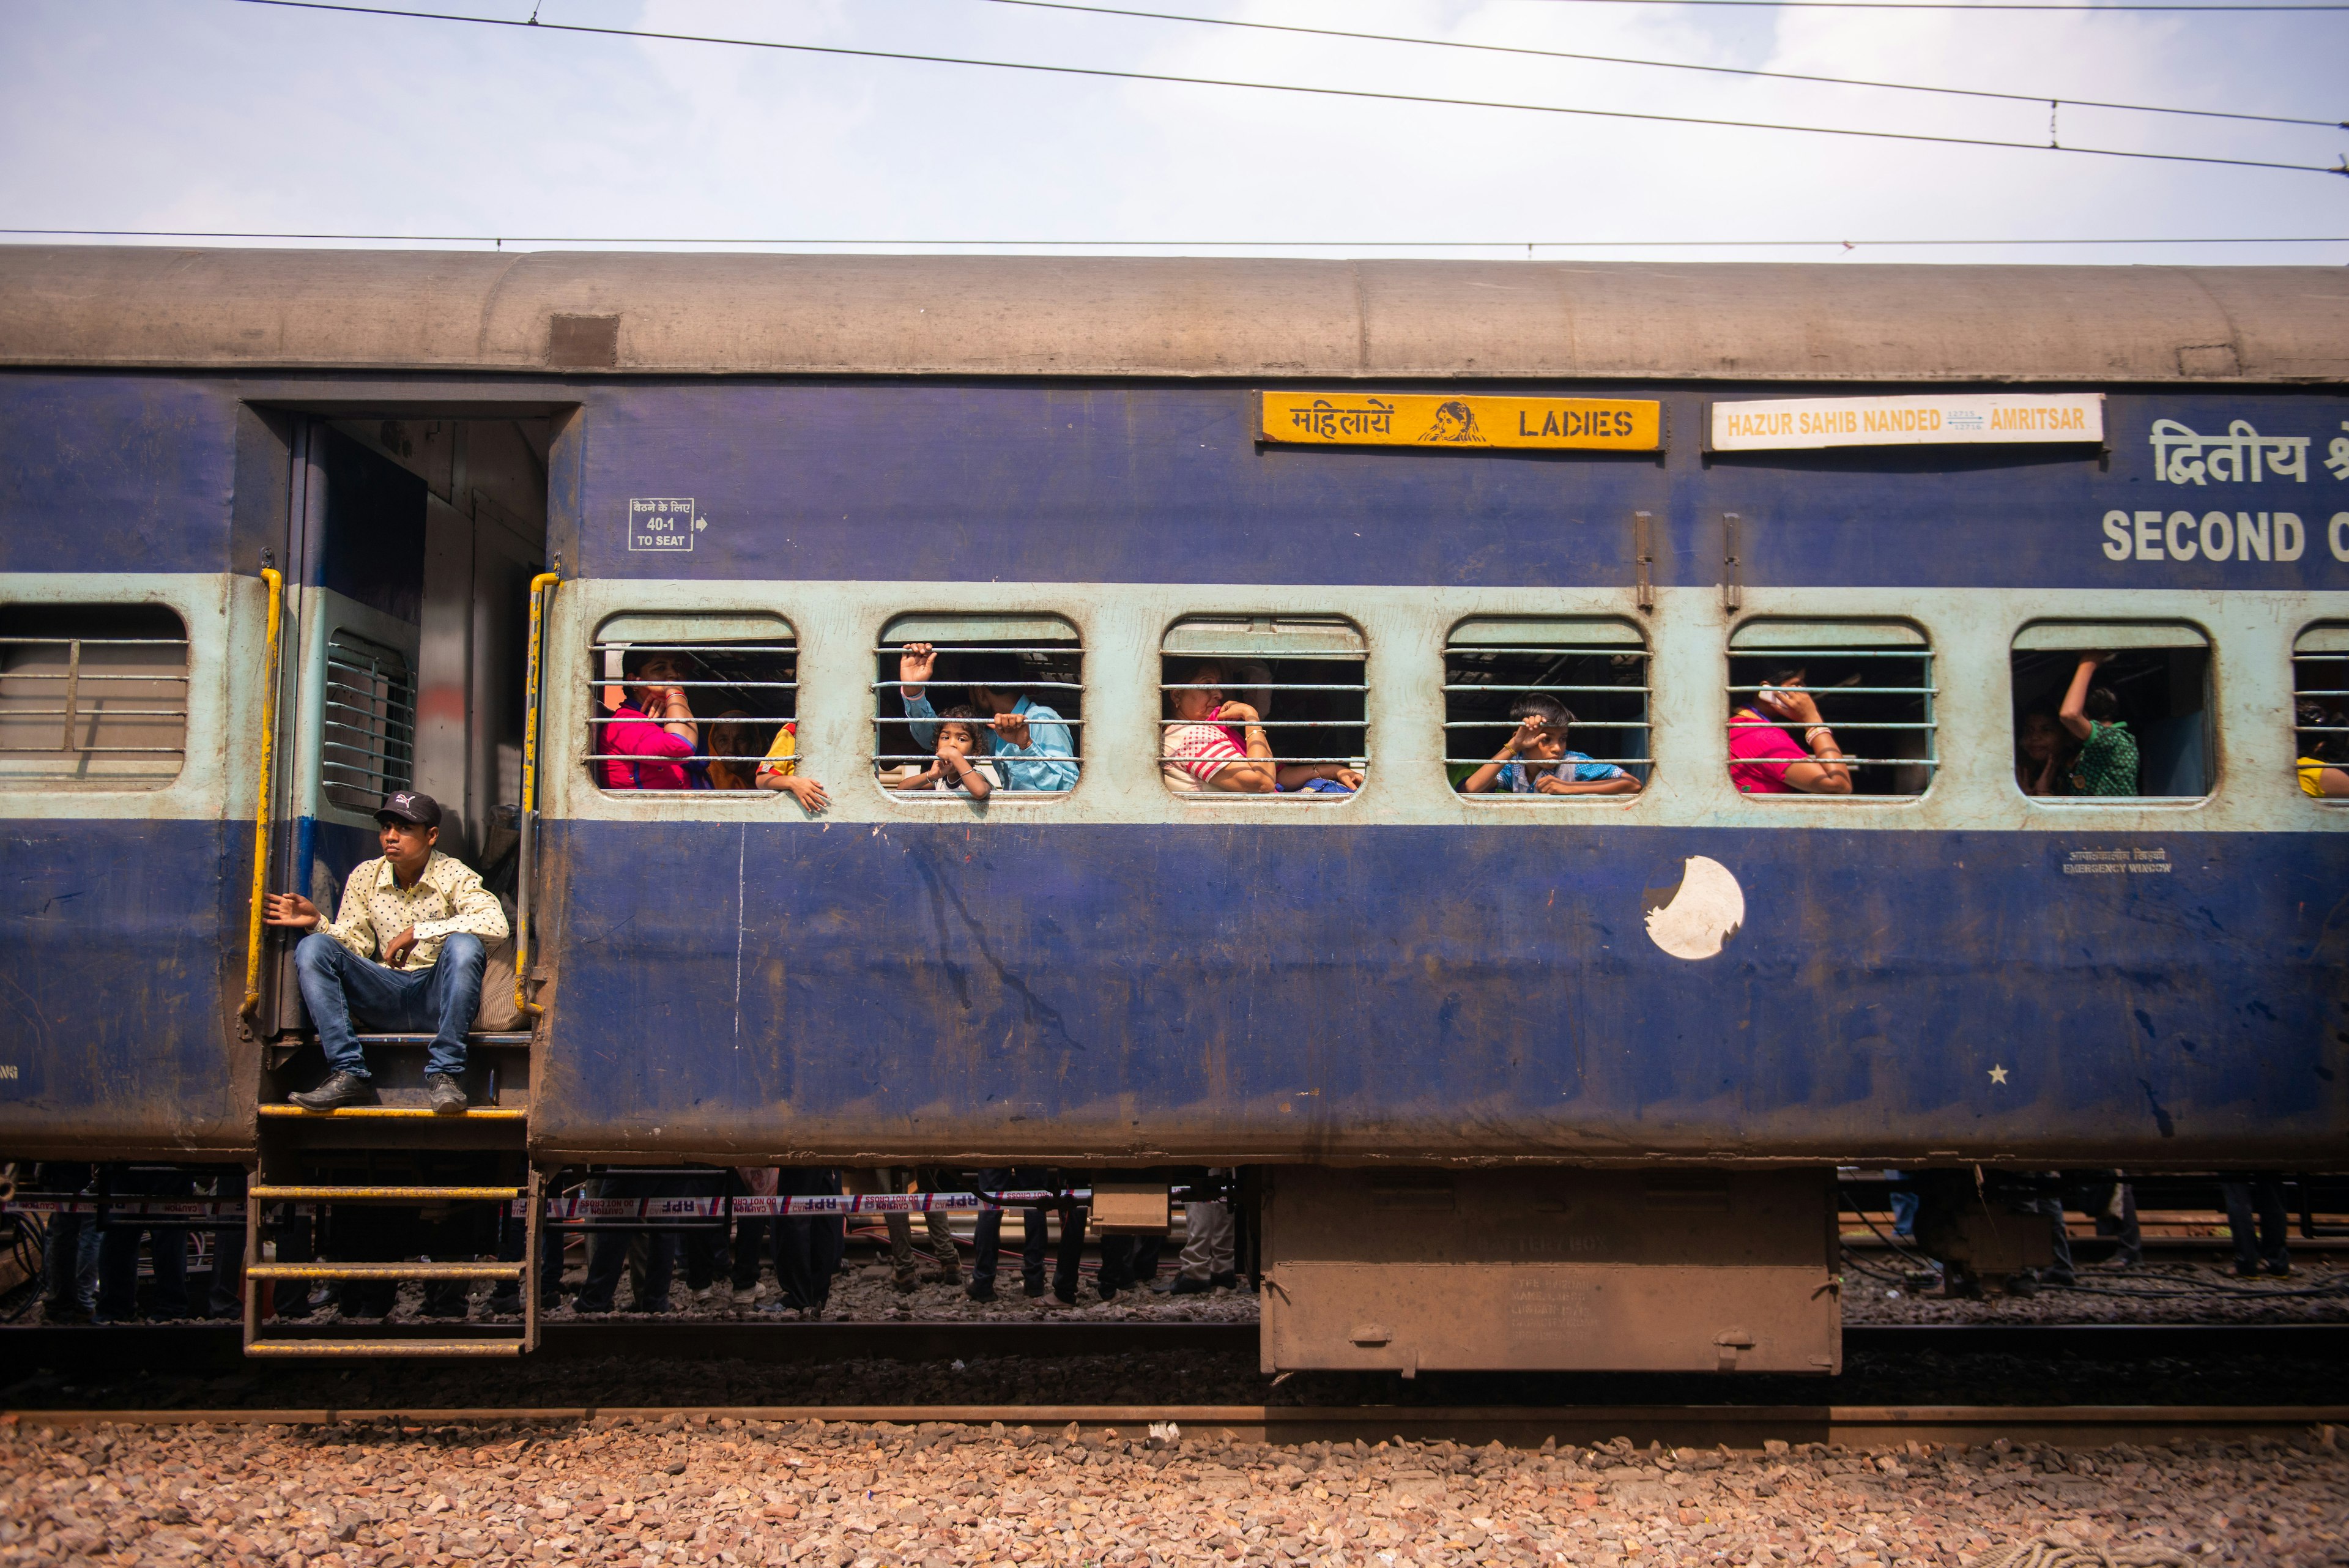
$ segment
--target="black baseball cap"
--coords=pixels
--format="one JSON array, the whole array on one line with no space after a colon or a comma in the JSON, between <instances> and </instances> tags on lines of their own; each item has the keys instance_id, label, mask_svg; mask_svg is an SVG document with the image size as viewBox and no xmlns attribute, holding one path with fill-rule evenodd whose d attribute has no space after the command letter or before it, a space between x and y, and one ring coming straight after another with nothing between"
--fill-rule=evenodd
<instances>
[{"instance_id":1,"label":"black baseball cap","mask_svg":"<svg viewBox=\"0 0 2349 1568\"><path fill-rule=\"evenodd\" d=\"M376 815L378 821L398 820L420 826L436 828L441 824L442 813L438 802L429 794L410 790L399 790L388 795Z\"/></svg>"}]
</instances>

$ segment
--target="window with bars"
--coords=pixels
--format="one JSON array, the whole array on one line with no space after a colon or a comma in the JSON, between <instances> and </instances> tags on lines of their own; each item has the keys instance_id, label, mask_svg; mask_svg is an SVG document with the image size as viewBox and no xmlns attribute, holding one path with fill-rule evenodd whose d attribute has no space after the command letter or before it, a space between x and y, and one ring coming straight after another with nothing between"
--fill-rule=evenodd
<instances>
[{"instance_id":1,"label":"window with bars","mask_svg":"<svg viewBox=\"0 0 2349 1568\"><path fill-rule=\"evenodd\" d=\"M187 722L189 641L184 625L173 610L159 606L15 605L0 607L0 789L151 789L178 777L184 761Z\"/></svg>"},{"instance_id":2,"label":"window with bars","mask_svg":"<svg viewBox=\"0 0 2349 1568\"><path fill-rule=\"evenodd\" d=\"M2018 787L2036 798L2192 798L2208 794L2215 781L2215 744L2209 698L2210 648L2206 633L2186 623L2046 623L2026 626L2013 640L2011 659Z\"/></svg>"},{"instance_id":3,"label":"window with bars","mask_svg":"<svg viewBox=\"0 0 2349 1568\"><path fill-rule=\"evenodd\" d=\"M1066 795L1082 777L1083 649L1072 624L1052 616L926 614L898 616L884 628L874 653L874 763L881 786L906 801L968 801L981 791L964 783L967 774L940 753L941 742L960 751L990 797L999 793L1035 799Z\"/></svg>"},{"instance_id":4,"label":"window with bars","mask_svg":"<svg viewBox=\"0 0 2349 1568\"><path fill-rule=\"evenodd\" d=\"M416 689L414 671L404 655L344 630L336 630L326 643L322 709L321 781L326 800L362 815L378 810L387 794L413 784Z\"/></svg>"},{"instance_id":5,"label":"window with bars","mask_svg":"<svg viewBox=\"0 0 2349 1568\"><path fill-rule=\"evenodd\" d=\"M1909 623L1890 621L1754 621L1735 628L1729 646L1729 772L1741 793L1905 797L1924 794L1939 768L1933 651L1924 632Z\"/></svg>"},{"instance_id":6,"label":"window with bars","mask_svg":"<svg viewBox=\"0 0 2349 1568\"><path fill-rule=\"evenodd\" d=\"M1650 778L1649 655L1640 631L1628 623L1603 618L1472 619L1454 628L1444 650L1444 769L1455 791L1498 800L1560 801L1636 794Z\"/></svg>"},{"instance_id":7,"label":"window with bars","mask_svg":"<svg viewBox=\"0 0 2349 1568\"><path fill-rule=\"evenodd\" d=\"M1299 803L1327 803L1344 799L1363 785L1369 763L1365 639L1360 629L1343 618L1310 616L1201 617L1185 618L1170 628L1162 645L1160 744L1163 778L1169 789L1196 801L1261 798Z\"/></svg>"},{"instance_id":8,"label":"window with bars","mask_svg":"<svg viewBox=\"0 0 2349 1568\"><path fill-rule=\"evenodd\" d=\"M604 623L592 645L585 761L599 788L626 792L771 791L803 796L796 720L797 649L792 626L774 615L640 615L618 616Z\"/></svg>"},{"instance_id":9,"label":"window with bars","mask_svg":"<svg viewBox=\"0 0 2349 1568\"><path fill-rule=\"evenodd\" d=\"M2349 623L2310 627L2296 639L2293 653L2296 776L2302 793L2329 803L2349 804Z\"/></svg>"}]
</instances>

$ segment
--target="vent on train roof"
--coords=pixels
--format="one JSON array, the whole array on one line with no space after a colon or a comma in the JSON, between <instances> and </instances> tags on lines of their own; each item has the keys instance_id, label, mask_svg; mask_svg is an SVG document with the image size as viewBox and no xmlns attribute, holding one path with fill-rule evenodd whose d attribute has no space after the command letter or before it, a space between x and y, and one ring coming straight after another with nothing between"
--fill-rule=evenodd
<instances>
[{"instance_id":1,"label":"vent on train roof","mask_svg":"<svg viewBox=\"0 0 2349 1568\"><path fill-rule=\"evenodd\" d=\"M1733 651L1804 650L1819 649L1926 648L1929 640L1921 630L1907 623L1891 621L1756 620L1739 626L1733 634L1729 645Z\"/></svg>"},{"instance_id":2,"label":"vent on train roof","mask_svg":"<svg viewBox=\"0 0 2349 1568\"><path fill-rule=\"evenodd\" d=\"M1300 616L1193 616L1177 622L1166 634L1162 650L1168 655L1249 655L1283 658L1361 658L1366 655L1366 640L1359 628L1342 617Z\"/></svg>"},{"instance_id":3,"label":"vent on train roof","mask_svg":"<svg viewBox=\"0 0 2349 1568\"><path fill-rule=\"evenodd\" d=\"M2067 651L2093 649L2111 651L2209 648L2209 636L2199 628L2186 623L2141 622L2137 623L2044 622L2023 628L2012 645L2019 652Z\"/></svg>"}]
</instances>

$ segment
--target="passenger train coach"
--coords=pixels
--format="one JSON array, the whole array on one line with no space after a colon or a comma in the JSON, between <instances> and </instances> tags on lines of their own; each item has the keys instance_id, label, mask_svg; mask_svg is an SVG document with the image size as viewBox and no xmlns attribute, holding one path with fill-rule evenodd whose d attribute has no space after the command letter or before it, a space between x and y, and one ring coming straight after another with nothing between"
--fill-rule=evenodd
<instances>
[{"instance_id":1,"label":"passenger train coach","mask_svg":"<svg viewBox=\"0 0 2349 1568\"><path fill-rule=\"evenodd\" d=\"M444 840L512 899L523 997L485 1007L476 1102L525 1117L528 1163L1040 1166L1102 1174L1243 1168L1263 1223L1268 1366L1833 1366L1834 1168L2339 1168L2349 1128L2349 802L2302 788L2349 732L2349 281L2336 268L1988 268L236 252L15 246L0 252L0 1153L272 1164L285 1093L320 1071L277 939L249 922L262 889L335 896L385 788L413 784L449 807ZM677 656L702 735L762 754L784 733L828 809L768 789L611 789L610 723L633 650ZM898 789L930 750L905 708L909 649L939 710L978 680L1019 688L1067 722L1074 764L1049 788ZM2018 734L2092 654L2140 752L2133 793L2034 794ZM1731 775L1732 717L1797 670L1853 764L1850 794L1750 793ZM1160 758L1177 694L1206 683L1257 710L1295 790L1185 789ZM1533 691L1574 711L1573 746L1639 782L1608 795L1462 792Z\"/></svg>"}]
</instances>

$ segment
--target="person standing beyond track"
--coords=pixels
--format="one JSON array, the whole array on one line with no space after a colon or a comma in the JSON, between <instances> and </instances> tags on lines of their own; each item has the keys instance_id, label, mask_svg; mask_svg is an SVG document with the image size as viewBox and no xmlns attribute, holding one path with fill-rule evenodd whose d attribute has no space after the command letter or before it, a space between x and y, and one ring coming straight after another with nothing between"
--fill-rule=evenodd
<instances>
[{"instance_id":1,"label":"person standing beyond track","mask_svg":"<svg viewBox=\"0 0 2349 1568\"><path fill-rule=\"evenodd\" d=\"M803 1321L819 1321L826 1311L831 1285L844 1257L845 1220L835 1215L780 1215L776 1221L776 1266L781 1299L776 1310L781 1314L795 1314ZM839 1171L826 1168L783 1168L778 1178L778 1198L838 1196L843 1189Z\"/></svg>"},{"instance_id":2,"label":"person standing beyond track","mask_svg":"<svg viewBox=\"0 0 2349 1568\"><path fill-rule=\"evenodd\" d=\"M468 1103L456 1077L465 1070L466 1033L478 1012L488 943L502 940L510 930L502 907L477 873L436 848L442 812L433 797L411 789L390 793L378 813L382 857L359 864L347 881L338 919L331 922L301 894L272 894L267 900L266 924L311 931L296 944L295 960L301 992L331 1071L326 1081L312 1091L288 1096L292 1104L317 1112L377 1102L363 1052L354 1036L353 1017L388 1032L434 1032L425 1074L432 1111L461 1114Z\"/></svg>"},{"instance_id":3,"label":"person standing beyond track","mask_svg":"<svg viewBox=\"0 0 2349 1568\"><path fill-rule=\"evenodd\" d=\"M1849 766L1829 727L1822 721L1814 696L1803 687L1807 671L1799 666L1775 670L1748 703L1733 711L1729 725L1730 774L1734 785L1744 793L1806 793L1836 795L1850 795L1854 786ZM1800 726L1803 742L1798 745L1782 726Z\"/></svg>"},{"instance_id":4,"label":"person standing beyond track","mask_svg":"<svg viewBox=\"0 0 2349 1568\"><path fill-rule=\"evenodd\" d=\"M1228 1199L1195 1199L1185 1202L1185 1243L1179 1257L1177 1272L1166 1285L1151 1287L1159 1293L1181 1294L1206 1293L1218 1288L1236 1288L1237 1282L1236 1264L1236 1229ZM1207 1174L1208 1183L1230 1180L1235 1172L1212 1168Z\"/></svg>"},{"instance_id":5,"label":"person standing beyond track","mask_svg":"<svg viewBox=\"0 0 2349 1568\"><path fill-rule=\"evenodd\" d=\"M916 1167L884 1167L843 1171L847 1192L859 1195L904 1194L937 1190L933 1173ZM911 1220L905 1211L888 1211L883 1216L890 1244L895 1289L901 1293L913 1293L921 1282L911 1234ZM928 1247L938 1266L939 1282L960 1289L963 1283L959 1255L947 1214L926 1210L923 1217Z\"/></svg>"},{"instance_id":6,"label":"person standing beyond track","mask_svg":"<svg viewBox=\"0 0 2349 1568\"><path fill-rule=\"evenodd\" d=\"M1067 791L1074 788L1081 774L1070 726L1054 709L1033 701L1008 667L989 660L968 687L968 701L981 721L980 738L983 754L995 760L1006 791ZM936 671L936 654L931 643L911 643L901 649L899 691L915 743L923 751L934 753L940 719L925 692Z\"/></svg>"},{"instance_id":7,"label":"person standing beyond track","mask_svg":"<svg viewBox=\"0 0 2349 1568\"><path fill-rule=\"evenodd\" d=\"M2237 1173L2220 1182L2221 1198L2228 1216L2236 1257L2235 1271L2238 1277L2253 1278L2262 1272L2282 1278L2292 1273L2287 1244L2288 1224L2280 1174L2271 1171Z\"/></svg>"}]
</instances>

